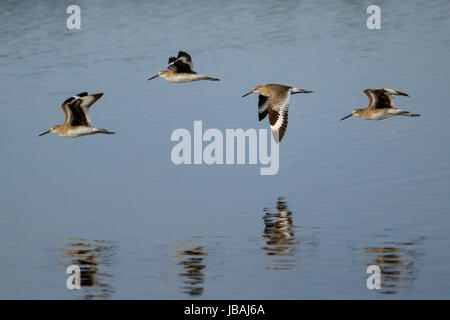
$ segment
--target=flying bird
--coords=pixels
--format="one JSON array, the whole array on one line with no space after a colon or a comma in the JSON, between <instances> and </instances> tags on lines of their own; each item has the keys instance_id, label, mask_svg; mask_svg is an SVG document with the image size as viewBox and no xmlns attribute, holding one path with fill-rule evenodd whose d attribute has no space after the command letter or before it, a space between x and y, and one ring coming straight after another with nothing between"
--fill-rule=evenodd
<instances>
[{"instance_id":1,"label":"flying bird","mask_svg":"<svg viewBox=\"0 0 450 320\"><path fill-rule=\"evenodd\" d=\"M175 83L188 82L201 80L220 81L220 79L210 77L198 74L194 71L191 56L187 53L183 51L179 51L178 57L170 57L169 60L167 69L161 71L157 74L149 78L148 80L154 79L160 76L170 82L177 82Z\"/></svg>"},{"instance_id":2,"label":"flying bird","mask_svg":"<svg viewBox=\"0 0 450 320\"><path fill-rule=\"evenodd\" d=\"M294 87L277 84L268 84L254 87L251 91L243 95L242 98L252 93L259 93L258 112L259 121L262 121L268 114L271 129L275 142L279 143L282 139L286 130L288 122L288 110L290 102L290 95L300 93L312 93L313 91L301 89L298 89Z\"/></svg>"},{"instance_id":3,"label":"flying bird","mask_svg":"<svg viewBox=\"0 0 450 320\"><path fill-rule=\"evenodd\" d=\"M355 109L352 113L340 119L341 121L348 118L353 116L362 118L368 120L382 120L394 116L403 115L401 116L416 117L421 115L419 114L414 114L407 111L402 110L398 109L394 106L394 102L393 95L410 96L404 92L383 88L379 89L367 89L363 91L369 100L369 106L363 109L359 108Z\"/></svg>"},{"instance_id":4,"label":"flying bird","mask_svg":"<svg viewBox=\"0 0 450 320\"><path fill-rule=\"evenodd\" d=\"M89 109L96 101L102 97L103 93L98 93L89 95L87 92L82 92L64 101L61 107L65 114L65 120L64 124L52 126L48 131L38 134L41 136L50 133L55 133L60 136L73 138L88 135L100 133L107 134L115 134L105 129L100 129L93 127L90 118Z\"/></svg>"}]
</instances>

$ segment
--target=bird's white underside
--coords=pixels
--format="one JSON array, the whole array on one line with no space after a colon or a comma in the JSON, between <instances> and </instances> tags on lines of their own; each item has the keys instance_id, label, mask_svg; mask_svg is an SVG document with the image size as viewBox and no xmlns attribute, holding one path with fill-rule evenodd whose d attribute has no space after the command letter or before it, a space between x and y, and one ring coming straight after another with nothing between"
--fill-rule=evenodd
<instances>
[{"instance_id":1,"label":"bird's white underside","mask_svg":"<svg viewBox=\"0 0 450 320\"><path fill-rule=\"evenodd\" d=\"M395 116L405 111L402 110L394 108L393 108L391 109L380 109L380 111L379 112L375 112L371 115L370 119L373 120L382 120L390 117Z\"/></svg>"},{"instance_id":2,"label":"bird's white underside","mask_svg":"<svg viewBox=\"0 0 450 320\"><path fill-rule=\"evenodd\" d=\"M95 133L99 131L99 129L92 127L81 126L79 127L71 128L66 132L63 134L58 134L61 136L72 138L88 135Z\"/></svg>"},{"instance_id":3,"label":"bird's white underside","mask_svg":"<svg viewBox=\"0 0 450 320\"><path fill-rule=\"evenodd\" d=\"M199 74L183 73L176 73L172 75L170 79L170 82L188 82L192 81L201 80L205 78L205 76Z\"/></svg>"}]
</instances>

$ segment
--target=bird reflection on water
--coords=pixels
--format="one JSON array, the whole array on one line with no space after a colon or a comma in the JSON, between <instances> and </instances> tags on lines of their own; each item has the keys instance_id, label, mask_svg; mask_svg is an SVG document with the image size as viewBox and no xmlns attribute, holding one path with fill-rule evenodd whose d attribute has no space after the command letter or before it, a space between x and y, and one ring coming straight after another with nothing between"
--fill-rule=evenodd
<instances>
[{"instance_id":1,"label":"bird reflection on water","mask_svg":"<svg viewBox=\"0 0 450 320\"><path fill-rule=\"evenodd\" d=\"M417 277L418 271L415 265L420 259L423 254L421 246L424 239L423 236L408 242L397 242L393 241L385 242L380 246L367 247L363 249L366 254L372 257L373 261L365 265L378 265L381 270L381 289L376 291L382 294L396 294L402 289L406 289L410 287Z\"/></svg>"},{"instance_id":2,"label":"bird reflection on water","mask_svg":"<svg viewBox=\"0 0 450 320\"><path fill-rule=\"evenodd\" d=\"M62 249L64 258L69 258L69 261L65 260L64 266L75 265L80 266L81 272L81 290L83 293L84 299L108 299L114 292L114 290L110 284L111 275L110 275L102 271L103 267L110 265L112 257L114 253L114 246L106 241L69 238L65 248Z\"/></svg>"},{"instance_id":3,"label":"bird reflection on water","mask_svg":"<svg viewBox=\"0 0 450 320\"><path fill-rule=\"evenodd\" d=\"M296 268L302 260L302 270L305 271L309 268L308 262L317 255L317 251L319 244L319 235L320 227L294 225L294 213L288 209L288 204L282 196L277 199L276 212L272 213L268 208L264 208L264 217L263 215L264 224L263 237L265 244L262 248L268 257L268 261L265 265L266 269L273 270L290 270Z\"/></svg>"},{"instance_id":4,"label":"bird reflection on water","mask_svg":"<svg viewBox=\"0 0 450 320\"><path fill-rule=\"evenodd\" d=\"M277 256L266 266L268 269L279 270L288 270L294 267L296 263L295 254L297 242L294 229L296 228L293 223L292 212L288 210L287 204L281 196L277 202L277 212L272 213L266 208L264 209L265 213L263 218L265 225L263 236L267 244L263 248L267 253L268 256Z\"/></svg>"},{"instance_id":5,"label":"bird reflection on water","mask_svg":"<svg viewBox=\"0 0 450 320\"><path fill-rule=\"evenodd\" d=\"M177 263L182 267L182 271L177 275L180 277L183 284L181 287L182 292L191 296L198 296L202 295L204 291L204 287L203 285L205 276L203 272L206 266L204 260L207 255L206 249L202 246L189 246L185 248L186 244L191 244L196 239L190 239L186 240L180 240L177 245L176 254L172 256L180 261Z\"/></svg>"}]
</instances>

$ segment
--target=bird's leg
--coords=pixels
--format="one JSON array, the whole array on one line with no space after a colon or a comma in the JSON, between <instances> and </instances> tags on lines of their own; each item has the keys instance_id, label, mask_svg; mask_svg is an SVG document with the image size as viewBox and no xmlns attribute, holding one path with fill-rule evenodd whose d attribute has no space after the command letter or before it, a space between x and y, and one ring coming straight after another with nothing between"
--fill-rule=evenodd
<instances>
[{"instance_id":1,"label":"bird's leg","mask_svg":"<svg viewBox=\"0 0 450 320\"><path fill-rule=\"evenodd\" d=\"M399 110L401 111L397 114L400 115L411 117L416 117L421 115L419 114L415 114L411 113L408 111Z\"/></svg>"}]
</instances>

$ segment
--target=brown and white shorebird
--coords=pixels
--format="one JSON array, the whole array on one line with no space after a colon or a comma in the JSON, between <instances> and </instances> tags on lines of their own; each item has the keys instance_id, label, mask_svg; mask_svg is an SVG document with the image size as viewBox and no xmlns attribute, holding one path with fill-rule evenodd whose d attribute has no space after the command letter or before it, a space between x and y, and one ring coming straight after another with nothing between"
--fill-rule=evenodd
<instances>
[{"instance_id":1,"label":"brown and white shorebird","mask_svg":"<svg viewBox=\"0 0 450 320\"><path fill-rule=\"evenodd\" d=\"M254 87L251 91L243 95L242 98L252 93L259 93L258 110L259 121L262 121L268 114L271 129L275 142L280 142L285 134L288 122L288 110L290 102L290 95L298 93L312 93L313 91L301 89L298 89L294 87L277 84L268 84Z\"/></svg>"},{"instance_id":2,"label":"brown and white shorebird","mask_svg":"<svg viewBox=\"0 0 450 320\"><path fill-rule=\"evenodd\" d=\"M183 51L179 51L178 57L170 57L169 60L167 70L163 70L148 79L149 80L159 77L163 78L170 82L177 82L175 83L188 82L201 80L220 81L220 79L210 77L198 74L193 70L193 65L192 60L189 54Z\"/></svg>"},{"instance_id":3,"label":"brown and white shorebird","mask_svg":"<svg viewBox=\"0 0 450 320\"><path fill-rule=\"evenodd\" d=\"M73 138L81 136L100 133L107 134L115 134L105 129L100 129L93 127L90 118L89 109L96 101L102 97L103 93L98 93L89 95L87 92L83 92L76 95L65 100L61 106L65 114L65 122L61 125L56 125L52 127L47 131L38 135L41 136L50 133L55 133L60 136Z\"/></svg>"},{"instance_id":4,"label":"brown and white shorebird","mask_svg":"<svg viewBox=\"0 0 450 320\"><path fill-rule=\"evenodd\" d=\"M408 111L398 109L394 106L394 102L393 95L400 95L409 97L409 95L403 92L384 88L378 89L367 89L363 91L369 100L369 106L363 109L357 108L350 114L340 119L341 121L348 118L353 116L362 118L368 120L382 120L390 117L399 115L411 117L416 117L421 115L417 114L413 114Z\"/></svg>"}]
</instances>

